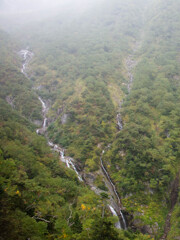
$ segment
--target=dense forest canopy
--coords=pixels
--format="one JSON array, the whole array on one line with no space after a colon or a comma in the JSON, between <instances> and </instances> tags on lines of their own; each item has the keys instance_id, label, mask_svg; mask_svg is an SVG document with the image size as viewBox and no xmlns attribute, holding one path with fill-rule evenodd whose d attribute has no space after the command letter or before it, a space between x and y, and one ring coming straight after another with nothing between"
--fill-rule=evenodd
<instances>
[{"instance_id":1,"label":"dense forest canopy","mask_svg":"<svg viewBox=\"0 0 180 240\"><path fill-rule=\"evenodd\" d=\"M1 239L29 239L33 240L44 239L90 240L159 239L176 240L180 235L180 198L179 191L180 155L180 56L179 47L180 5L179 0L133 0L64 1L54 1L51 5L49 0L31 1L0 1L0 173L0 209ZM19 53L23 49L33 54L28 60ZM118 221L123 229L117 226ZM79 180L79 174L84 181ZM116 213L112 212L112 205Z\"/></svg>"}]
</instances>

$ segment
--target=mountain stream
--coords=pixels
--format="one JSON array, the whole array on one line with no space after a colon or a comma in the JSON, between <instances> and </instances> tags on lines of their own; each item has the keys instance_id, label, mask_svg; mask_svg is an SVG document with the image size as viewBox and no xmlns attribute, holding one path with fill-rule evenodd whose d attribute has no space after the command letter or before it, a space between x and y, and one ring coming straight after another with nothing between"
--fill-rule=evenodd
<instances>
[{"instance_id":1,"label":"mountain stream","mask_svg":"<svg viewBox=\"0 0 180 240\"><path fill-rule=\"evenodd\" d=\"M103 149L100 160L101 162L101 168L104 176L106 177L108 184L106 184L110 193L111 197L110 203L108 206L113 216L119 217L119 221L116 222L115 227L118 229L127 229L127 224L124 216L121 209L122 209L122 205L120 199L120 198L116 190L116 188L111 179L105 167L104 167L102 158L105 151ZM65 149L62 148L58 145L48 140L48 144L51 148L54 151L58 152L60 157L60 160L65 163L67 167L73 169L77 175L78 179L82 182L83 180L79 172L78 172L74 163L75 162L73 158L66 156L65 155ZM36 132L38 134L45 133L48 126L48 120L47 115L49 108L45 100L43 100L39 95L38 98L41 103L42 107L43 122L41 128L37 129ZM27 67L30 61L34 55L32 52L27 49L19 51L19 55L22 57L23 61L21 71L28 79L27 68ZM121 115L119 112L117 115L117 123L118 129L119 131L123 129L122 118L121 120ZM130 84L132 83L133 77L134 76L130 75L130 79L128 87L128 91L130 91ZM122 102L120 103L120 107L121 109ZM115 197L117 201L114 200Z\"/></svg>"}]
</instances>

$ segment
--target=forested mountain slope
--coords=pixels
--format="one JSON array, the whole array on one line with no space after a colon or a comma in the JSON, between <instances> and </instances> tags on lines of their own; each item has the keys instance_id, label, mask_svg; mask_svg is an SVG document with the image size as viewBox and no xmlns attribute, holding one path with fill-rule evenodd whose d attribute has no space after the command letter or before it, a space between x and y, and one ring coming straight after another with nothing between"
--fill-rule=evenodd
<instances>
[{"instance_id":1,"label":"forested mountain slope","mask_svg":"<svg viewBox=\"0 0 180 240\"><path fill-rule=\"evenodd\" d=\"M180 236L179 215L180 211L178 194L180 163L180 139L180 57L179 48L180 4L175 0L141 1L103 0L80 14L69 12L68 18L61 12L53 18L25 26L14 35L18 44L2 31L0 36L1 66L0 75L1 91L1 159L2 182L1 195L2 208L3 239L27 239L95 239L176 239ZM50 150L44 137L35 134L36 124L42 121L41 106L38 96L47 101L49 106L46 137L55 143L66 149L66 153L75 159L78 168L85 182L81 184L73 171L66 169L57 156ZM114 229L113 224L117 219L110 217L107 198L114 197L108 188L107 180L101 170L102 161L121 199L121 207L129 228L125 231ZM27 71L29 78L25 78L19 71L21 63L17 53L21 46L29 46L34 54ZM87 185L93 186L100 195L96 195ZM10 231L12 224L16 230ZM17 229L21 226L22 232Z\"/></svg>"},{"instance_id":2,"label":"forested mountain slope","mask_svg":"<svg viewBox=\"0 0 180 240\"><path fill-rule=\"evenodd\" d=\"M35 129L38 127L33 124L32 111L37 109L39 115L35 115L36 119L41 120L41 115L40 104L38 100L38 96L33 92L32 87L33 83L20 72L21 63L17 53L17 45L13 44L11 38L2 31L0 40L1 52L1 63L0 78L1 88L0 111L0 171L1 175L0 180L1 184L0 191L0 213L1 239L87 239L93 239L96 234L96 227L101 232L99 225L104 226L105 231L108 229L107 237L114 239L120 239L113 226L114 219L112 218L108 208L104 209L105 215L102 220L101 217L103 206L102 198L91 191L82 183L80 184L74 172L66 168L64 164L60 162L57 154L53 153L47 145L47 140L43 137L36 134ZM30 94L31 101L35 98L34 102L27 102ZM21 100L21 93L23 97Z\"/></svg>"},{"instance_id":3,"label":"forested mountain slope","mask_svg":"<svg viewBox=\"0 0 180 240\"><path fill-rule=\"evenodd\" d=\"M141 227L145 224L151 227L152 231L162 233L168 209L172 209L177 200L175 211L171 223L172 229L167 239L175 239L180 235L179 228L179 218L178 214L179 208L178 191L178 187L180 164L179 160L180 154L179 138L180 134L179 128L180 106L179 96L180 90L180 71L179 34L178 27L180 26L179 11L179 6L176 1L159 1L154 6L154 10L150 9L147 18L143 33L144 37L141 50L136 54L135 58L138 59L138 63L134 70L134 80L131 91L126 99L122 108L122 114L124 125L123 130L119 132L111 148L106 156L107 163L111 166L112 176L118 187L120 193L124 196L123 203L127 208L127 212L132 212L136 219L137 224Z\"/></svg>"},{"instance_id":4,"label":"forested mountain slope","mask_svg":"<svg viewBox=\"0 0 180 240\"><path fill-rule=\"evenodd\" d=\"M142 6L136 3L119 1L112 1L90 11L81 16L81 18L76 18L69 24L70 22L60 17L53 21L35 27L33 35L27 34L27 43L30 43L35 53L35 57L32 66L34 75L32 79L36 80L35 84L41 87L41 94L52 101L52 106L48 121L53 122L49 127L50 136L58 143L67 148L70 154L81 161L83 166L88 159L92 159L96 146L101 142L111 142L116 131L116 113L119 102L127 91L127 85L128 79L123 75L124 67L124 57L132 50L132 45L142 26L142 18L139 17L143 11ZM61 125L61 119L64 114L68 115L67 123ZM27 28L26 31L33 32L33 30ZM124 82L124 87L121 86Z\"/></svg>"}]
</instances>

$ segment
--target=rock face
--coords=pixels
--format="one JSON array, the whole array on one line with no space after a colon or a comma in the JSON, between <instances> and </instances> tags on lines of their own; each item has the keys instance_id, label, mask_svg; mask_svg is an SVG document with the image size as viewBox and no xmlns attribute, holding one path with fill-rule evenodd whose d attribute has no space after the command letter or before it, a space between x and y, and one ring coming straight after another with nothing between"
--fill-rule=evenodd
<instances>
[{"instance_id":1,"label":"rock face","mask_svg":"<svg viewBox=\"0 0 180 240\"><path fill-rule=\"evenodd\" d=\"M14 108L14 100L12 96L6 96L6 102L11 105L12 108Z\"/></svg>"},{"instance_id":2,"label":"rock face","mask_svg":"<svg viewBox=\"0 0 180 240\"><path fill-rule=\"evenodd\" d=\"M84 174L86 179L89 179L89 181L94 182L96 178L95 177L93 174L90 173L86 173Z\"/></svg>"},{"instance_id":3,"label":"rock face","mask_svg":"<svg viewBox=\"0 0 180 240\"><path fill-rule=\"evenodd\" d=\"M71 115L64 113L66 114L63 114L61 118L61 122L62 124L66 124L70 116Z\"/></svg>"},{"instance_id":4,"label":"rock face","mask_svg":"<svg viewBox=\"0 0 180 240\"><path fill-rule=\"evenodd\" d=\"M155 237L157 235L160 228L157 222L156 221L154 225L145 225L143 221L141 219L137 218L139 216L143 214L141 213L137 212L132 216L132 220L131 225L130 223L132 229L138 230L144 234L148 234L152 236L153 237Z\"/></svg>"},{"instance_id":5,"label":"rock face","mask_svg":"<svg viewBox=\"0 0 180 240\"><path fill-rule=\"evenodd\" d=\"M57 113L57 115L59 115L63 112L64 108L62 107L60 108L58 108Z\"/></svg>"},{"instance_id":6,"label":"rock face","mask_svg":"<svg viewBox=\"0 0 180 240\"><path fill-rule=\"evenodd\" d=\"M38 120L34 120L33 122L36 126L40 127L42 125L42 121Z\"/></svg>"}]
</instances>

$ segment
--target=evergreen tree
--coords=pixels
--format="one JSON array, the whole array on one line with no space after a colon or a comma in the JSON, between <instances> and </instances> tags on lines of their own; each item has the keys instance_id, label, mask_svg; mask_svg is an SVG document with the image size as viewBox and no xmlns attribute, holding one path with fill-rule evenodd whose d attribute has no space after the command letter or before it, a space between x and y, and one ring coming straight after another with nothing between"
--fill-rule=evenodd
<instances>
[{"instance_id":1,"label":"evergreen tree","mask_svg":"<svg viewBox=\"0 0 180 240\"><path fill-rule=\"evenodd\" d=\"M112 223L106 219L105 218L95 219L92 229L91 238L91 240L121 240L118 238L118 234L114 228Z\"/></svg>"},{"instance_id":2,"label":"evergreen tree","mask_svg":"<svg viewBox=\"0 0 180 240\"><path fill-rule=\"evenodd\" d=\"M72 228L73 233L81 233L82 231L82 224L79 218L79 214L77 213L76 212L74 219L74 221L72 222L74 222L71 228Z\"/></svg>"}]
</instances>

